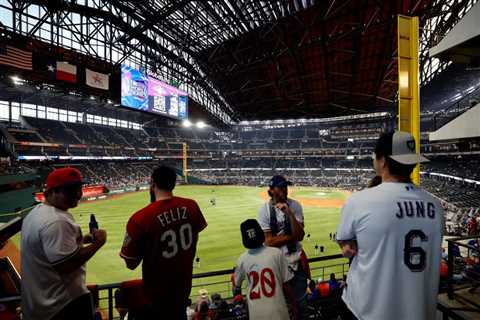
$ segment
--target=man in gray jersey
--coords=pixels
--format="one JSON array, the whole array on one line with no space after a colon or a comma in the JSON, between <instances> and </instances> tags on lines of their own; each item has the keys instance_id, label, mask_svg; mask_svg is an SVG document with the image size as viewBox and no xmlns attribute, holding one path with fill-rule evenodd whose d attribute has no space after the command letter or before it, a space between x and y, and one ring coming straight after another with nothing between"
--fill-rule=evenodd
<instances>
[{"instance_id":1,"label":"man in gray jersey","mask_svg":"<svg viewBox=\"0 0 480 320\"><path fill-rule=\"evenodd\" d=\"M279 248L282 252L289 263L289 267L294 274L294 277L292 281L293 293L297 302L301 319L306 319L308 311L306 296L307 296L307 279L310 277L308 263L305 253L303 252L301 242L305 236L303 209L299 202L288 197L288 186L292 184L284 176L276 175L270 180L268 193L272 199L262 205L258 212L258 221L264 233L266 246Z\"/></svg>"},{"instance_id":2,"label":"man in gray jersey","mask_svg":"<svg viewBox=\"0 0 480 320\"><path fill-rule=\"evenodd\" d=\"M417 164L428 160L415 153L415 140L409 133L397 131L383 134L377 142L374 155L374 167L376 172L382 179L382 183L378 186L355 193L349 198L343 207L341 221L337 229L337 240L345 257L353 258L348 274L347 284L342 297L351 313L351 317L363 320L379 320L383 319L396 320L430 320L435 318L441 251L443 216L443 209L438 200L412 183L409 177Z\"/></svg>"}]
</instances>

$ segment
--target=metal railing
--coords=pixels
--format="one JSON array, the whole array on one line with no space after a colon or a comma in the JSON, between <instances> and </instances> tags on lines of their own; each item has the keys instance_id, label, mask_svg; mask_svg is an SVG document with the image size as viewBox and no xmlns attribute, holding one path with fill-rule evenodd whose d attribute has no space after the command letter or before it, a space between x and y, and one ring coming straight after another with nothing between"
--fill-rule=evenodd
<instances>
[{"instance_id":1,"label":"metal railing","mask_svg":"<svg viewBox=\"0 0 480 320\"><path fill-rule=\"evenodd\" d=\"M467 254L466 258L468 259L474 256L480 257L480 246L472 246L464 241L471 240L475 240L480 241L480 236L476 236L472 236L458 237L451 239L447 239L448 247L448 276L447 291L449 299L453 299L456 297L454 285L456 282L455 278L455 274L464 274L467 278L469 273L465 272L465 269L459 270L458 266L456 263L456 259L458 256L462 260L464 259L460 257L460 248L467 249ZM470 279L473 281L469 281L469 286L480 286L480 274L478 274L478 279ZM480 308L480 305L477 306Z\"/></svg>"},{"instance_id":2,"label":"metal railing","mask_svg":"<svg viewBox=\"0 0 480 320\"><path fill-rule=\"evenodd\" d=\"M447 295L449 300L456 300L459 304L454 307L444 304L439 304L438 307L443 313L456 319L461 317L457 314L459 312L480 314L480 304L476 301L472 299L474 293L480 286L480 273L475 266L475 261L471 258L480 259L480 236L474 236L458 237L447 240L448 246L448 258L447 262L448 268ZM468 240L476 240L476 246L470 244ZM473 265L468 264L473 261ZM464 294L467 290L468 294Z\"/></svg>"},{"instance_id":3,"label":"metal railing","mask_svg":"<svg viewBox=\"0 0 480 320\"><path fill-rule=\"evenodd\" d=\"M195 288L211 288L210 293L219 293L223 297L227 299L232 298L232 290L230 277L234 271L233 268L196 274L193 275L192 293ZM324 256L309 259L312 277L313 278L321 277L323 279L333 273L340 278L347 273L349 264L347 259L340 254ZM97 286L98 294L98 309L107 320L121 319L115 309L115 303L114 301L115 291L121 287L121 283L111 283ZM332 261L335 260L343 260L336 263L332 264L320 265L324 262ZM208 282L201 281L208 278ZM197 296L193 293L192 298Z\"/></svg>"},{"instance_id":4,"label":"metal railing","mask_svg":"<svg viewBox=\"0 0 480 320\"><path fill-rule=\"evenodd\" d=\"M479 312L480 306L473 301L465 301L464 297L460 297L454 292L459 289L465 289L466 285L460 286L454 286L455 282L454 276L455 264L454 246L461 247L467 249L467 257L471 256L473 252L480 255L479 248L464 243L464 241L474 239L480 240L480 236L471 236L451 239L447 240L448 244L448 284L447 291L449 299L455 299L460 298L466 302L473 306L473 308L461 308L461 310ZM311 258L309 262L313 280L320 276L325 281L327 276L333 273L339 278L347 274L349 267L348 260L340 254ZM97 310L102 314L102 319L114 320L121 319L115 308L115 290L120 289L123 283L110 283L96 286L98 294L98 305ZM196 274L192 276L193 280L209 279L209 282L199 283L194 283L191 288L204 288L210 286L216 288L226 288L218 290L211 290L211 293L227 293L227 295L221 295L228 300L231 296L232 291L230 279L210 280L219 277L229 276L233 273L233 269L224 269L216 271ZM439 303L437 307L444 315L448 315L456 319L455 314L451 311L460 310L459 308L450 309ZM0 303L20 303L21 297L16 295L0 299ZM466 286L475 288L480 282L470 283ZM337 261L339 263L323 264L321 263Z\"/></svg>"}]
</instances>

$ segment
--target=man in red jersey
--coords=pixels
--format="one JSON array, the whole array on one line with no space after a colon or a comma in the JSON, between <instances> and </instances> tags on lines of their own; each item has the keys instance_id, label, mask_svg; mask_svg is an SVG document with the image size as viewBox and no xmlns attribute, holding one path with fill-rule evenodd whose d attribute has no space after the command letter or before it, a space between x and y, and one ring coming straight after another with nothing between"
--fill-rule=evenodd
<instances>
[{"instance_id":1,"label":"man in red jersey","mask_svg":"<svg viewBox=\"0 0 480 320\"><path fill-rule=\"evenodd\" d=\"M199 232L206 228L207 224L197 203L191 199L176 197L172 194L176 180L176 174L173 168L162 166L155 169L151 177L151 186L150 191L152 203L134 214L128 221L125 239L120 254L125 261L127 268L134 270L143 259L142 272L145 292L151 303L151 308L142 315L136 315L136 319L186 319L186 307L192 284L193 261L195 256Z\"/></svg>"}]
</instances>

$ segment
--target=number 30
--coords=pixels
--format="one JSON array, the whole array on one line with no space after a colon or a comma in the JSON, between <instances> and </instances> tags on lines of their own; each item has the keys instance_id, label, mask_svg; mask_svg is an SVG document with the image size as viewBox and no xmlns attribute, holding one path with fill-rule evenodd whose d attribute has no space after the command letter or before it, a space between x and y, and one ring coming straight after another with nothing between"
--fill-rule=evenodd
<instances>
[{"instance_id":1,"label":"number 30","mask_svg":"<svg viewBox=\"0 0 480 320\"><path fill-rule=\"evenodd\" d=\"M175 231L171 229L167 230L169 231L164 232L160 238L161 242L167 241L167 249L162 252L162 256L167 259L174 257L178 252L179 246L177 242L177 235ZM180 228L178 232L180 240L180 245L181 249L185 250L185 251L189 249L192 244L193 240L192 233L192 229L191 225L187 223L188 224L183 224Z\"/></svg>"}]
</instances>

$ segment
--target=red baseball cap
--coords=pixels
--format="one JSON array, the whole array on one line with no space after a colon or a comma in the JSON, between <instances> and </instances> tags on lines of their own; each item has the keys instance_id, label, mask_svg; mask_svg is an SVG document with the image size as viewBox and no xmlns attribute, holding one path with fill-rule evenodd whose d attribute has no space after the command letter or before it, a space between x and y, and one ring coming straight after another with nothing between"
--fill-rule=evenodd
<instances>
[{"instance_id":1,"label":"red baseball cap","mask_svg":"<svg viewBox=\"0 0 480 320\"><path fill-rule=\"evenodd\" d=\"M53 170L47 177L46 182L46 191L50 190L50 189L67 185L78 184L83 184L84 182L80 172L77 168L67 167Z\"/></svg>"},{"instance_id":2,"label":"red baseball cap","mask_svg":"<svg viewBox=\"0 0 480 320\"><path fill-rule=\"evenodd\" d=\"M243 296L240 294L239 294L235 296L233 300L234 303L239 303L243 302Z\"/></svg>"}]
</instances>

